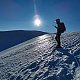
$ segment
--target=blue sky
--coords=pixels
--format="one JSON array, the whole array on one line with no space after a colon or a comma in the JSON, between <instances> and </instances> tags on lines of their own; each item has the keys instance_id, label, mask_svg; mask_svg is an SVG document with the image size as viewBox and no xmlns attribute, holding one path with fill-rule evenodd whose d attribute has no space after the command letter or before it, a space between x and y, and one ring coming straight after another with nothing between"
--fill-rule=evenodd
<instances>
[{"instance_id":1,"label":"blue sky","mask_svg":"<svg viewBox=\"0 0 80 80\"><path fill-rule=\"evenodd\" d=\"M34 13L34 5L33 0L0 0L0 31L11 30L36 30L50 32L56 32L56 29L51 25L55 25L54 19L55 20L56 18L60 18L62 22L64 22L66 26L67 30L67 32L75 32L80 31L80 0L36 0L37 11L41 18L42 22L42 26L38 28L39 27L34 26L33 22L33 18L35 14Z\"/></svg>"}]
</instances>

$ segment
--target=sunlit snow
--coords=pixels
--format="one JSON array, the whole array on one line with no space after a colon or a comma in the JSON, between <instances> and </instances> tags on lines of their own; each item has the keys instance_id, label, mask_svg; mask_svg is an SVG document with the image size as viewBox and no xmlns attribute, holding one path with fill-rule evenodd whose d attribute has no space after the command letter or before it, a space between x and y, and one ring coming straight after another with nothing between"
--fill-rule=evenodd
<instances>
[{"instance_id":1,"label":"sunlit snow","mask_svg":"<svg viewBox=\"0 0 80 80\"><path fill-rule=\"evenodd\" d=\"M56 45L55 36L55 34L48 34L34 38L28 41L22 43L14 47L1 52L0 55L0 80L80 80L80 70L79 66L80 62L80 33L66 33L61 36L61 43L63 48L57 49L55 49ZM73 57L75 56L75 58ZM78 64L76 63L78 62ZM74 53L74 56L73 55ZM77 62L76 61L77 59Z\"/></svg>"}]
</instances>

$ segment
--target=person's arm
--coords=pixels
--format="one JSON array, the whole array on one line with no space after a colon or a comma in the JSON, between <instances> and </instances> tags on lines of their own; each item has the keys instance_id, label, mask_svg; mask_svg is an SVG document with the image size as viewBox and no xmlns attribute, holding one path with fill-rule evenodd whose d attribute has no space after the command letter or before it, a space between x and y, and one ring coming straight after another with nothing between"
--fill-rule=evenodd
<instances>
[{"instance_id":1,"label":"person's arm","mask_svg":"<svg viewBox=\"0 0 80 80\"><path fill-rule=\"evenodd\" d=\"M57 29L59 27L53 26Z\"/></svg>"}]
</instances>

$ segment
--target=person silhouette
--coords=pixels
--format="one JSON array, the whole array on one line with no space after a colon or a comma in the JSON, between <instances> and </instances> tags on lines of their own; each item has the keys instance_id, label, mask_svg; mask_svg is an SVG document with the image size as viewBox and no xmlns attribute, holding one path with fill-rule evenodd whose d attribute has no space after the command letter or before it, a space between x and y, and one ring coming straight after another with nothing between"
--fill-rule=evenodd
<instances>
[{"instance_id":1,"label":"person silhouette","mask_svg":"<svg viewBox=\"0 0 80 80\"><path fill-rule=\"evenodd\" d=\"M57 44L56 48L61 48L61 44L60 37L62 32L63 34L66 30L65 25L63 22L60 22L60 19L56 19L56 24L58 25L54 27L57 29L56 37L55 38L57 42Z\"/></svg>"}]
</instances>

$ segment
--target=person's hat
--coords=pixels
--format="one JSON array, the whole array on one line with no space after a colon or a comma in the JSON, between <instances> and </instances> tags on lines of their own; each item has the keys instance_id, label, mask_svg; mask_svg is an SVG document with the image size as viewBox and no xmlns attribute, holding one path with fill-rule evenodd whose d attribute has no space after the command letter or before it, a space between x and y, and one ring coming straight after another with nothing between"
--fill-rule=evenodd
<instances>
[{"instance_id":1,"label":"person's hat","mask_svg":"<svg viewBox=\"0 0 80 80\"><path fill-rule=\"evenodd\" d=\"M60 22L60 19L59 18L54 21L59 22Z\"/></svg>"}]
</instances>

